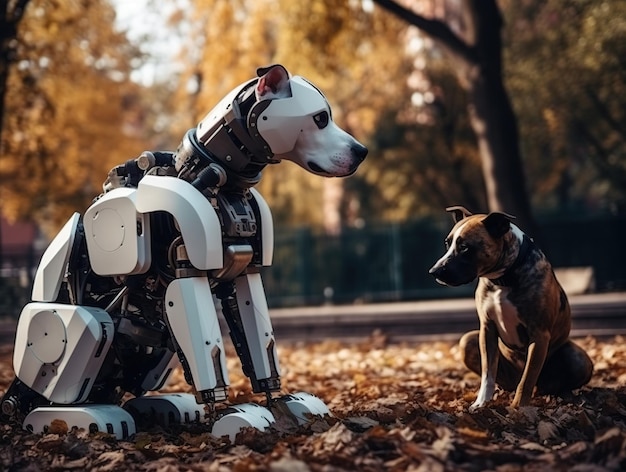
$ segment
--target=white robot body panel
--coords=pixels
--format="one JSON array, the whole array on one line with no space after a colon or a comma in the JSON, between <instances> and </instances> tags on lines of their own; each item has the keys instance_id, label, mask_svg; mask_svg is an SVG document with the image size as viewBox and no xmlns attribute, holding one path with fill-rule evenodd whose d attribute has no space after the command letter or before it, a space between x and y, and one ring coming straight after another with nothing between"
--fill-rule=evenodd
<instances>
[{"instance_id":1,"label":"white robot body panel","mask_svg":"<svg viewBox=\"0 0 626 472\"><path fill-rule=\"evenodd\" d=\"M279 398L277 401L283 404L291 413L300 425L307 423L310 419L311 415L325 416L331 414L325 403L317 397L311 394L304 392L296 392L298 393L289 394Z\"/></svg>"},{"instance_id":2,"label":"white robot body panel","mask_svg":"<svg viewBox=\"0 0 626 472\"><path fill-rule=\"evenodd\" d=\"M301 131L315 114L325 111L331 111L326 99L319 90L302 77L296 76L290 78L290 97L272 100L268 104L261 101L252 109L250 119L258 107L256 127L260 135L270 146L274 154L284 154L292 151L301 135Z\"/></svg>"},{"instance_id":3,"label":"white robot body panel","mask_svg":"<svg viewBox=\"0 0 626 472\"><path fill-rule=\"evenodd\" d=\"M251 403L245 403L230 407L226 410L226 414L217 420L214 424L212 430L212 434L219 438L224 436L228 436L232 443L235 441L237 433L245 428L251 427L261 431L268 430L275 421L275 419L271 411L259 405Z\"/></svg>"},{"instance_id":4,"label":"white robot body panel","mask_svg":"<svg viewBox=\"0 0 626 472\"><path fill-rule=\"evenodd\" d=\"M257 204L259 212L259 216L261 227L262 255L262 260L261 262L263 266L272 266L274 243L274 234L273 219L270 208L265 200L259 192L253 188L249 189Z\"/></svg>"},{"instance_id":5,"label":"white robot body panel","mask_svg":"<svg viewBox=\"0 0 626 472\"><path fill-rule=\"evenodd\" d=\"M24 428L34 433L47 433L52 422L61 419L66 423L68 430L74 428L81 428L90 433L102 432L112 434L119 440L125 439L136 433L134 418L126 411L120 407L113 405L86 405L84 406L73 406L69 407L53 406L38 407L29 413L24 420Z\"/></svg>"},{"instance_id":6,"label":"white robot body panel","mask_svg":"<svg viewBox=\"0 0 626 472\"><path fill-rule=\"evenodd\" d=\"M89 207L84 216L83 220L87 245L92 269L99 275L127 275L144 273L150 267L151 259L149 217L137 212L135 203L138 191L131 188L116 188L106 194Z\"/></svg>"},{"instance_id":7,"label":"white robot body panel","mask_svg":"<svg viewBox=\"0 0 626 472\"><path fill-rule=\"evenodd\" d=\"M223 254L221 228L219 219L211 203L189 183L183 180L167 176L152 176L148 175L141 180L138 187L137 210L142 213L165 211L174 217L180 229L191 265L200 270L219 269L223 267Z\"/></svg>"},{"instance_id":8,"label":"white robot body panel","mask_svg":"<svg viewBox=\"0 0 626 472\"><path fill-rule=\"evenodd\" d=\"M114 327L110 316L100 308L34 302L24 306L18 322L13 360L16 376L33 390L52 402L63 404L78 403L85 400L89 393L111 344L114 336Z\"/></svg>"},{"instance_id":9,"label":"white robot body panel","mask_svg":"<svg viewBox=\"0 0 626 472\"><path fill-rule=\"evenodd\" d=\"M184 356L193 380L194 386L197 391L221 389L225 395L225 389L229 382L225 357L225 353L219 323L208 280L204 277L191 277L173 280L168 286L165 299L166 313L170 328Z\"/></svg>"},{"instance_id":10,"label":"white robot body panel","mask_svg":"<svg viewBox=\"0 0 626 472\"><path fill-rule=\"evenodd\" d=\"M46 302L55 301L58 296L61 285L66 273L69 259L74 242L77 228L80 218L79 213L74 213L57 235L45 251L35 274L32 292L32 301Z\"/></svg>"},{"instance_id":11,"label":"white robot body panel","mask_svg":"<svg viewBox=\"0 0 626 472\"><path fill-rule=\"evenodd\" d=\"M235 282L237 301L244 331L245 331L255 373L258 379L269 378L280 374L273 330L260 274L254 273L236 277Z\"/></svg>"}]
</instances>

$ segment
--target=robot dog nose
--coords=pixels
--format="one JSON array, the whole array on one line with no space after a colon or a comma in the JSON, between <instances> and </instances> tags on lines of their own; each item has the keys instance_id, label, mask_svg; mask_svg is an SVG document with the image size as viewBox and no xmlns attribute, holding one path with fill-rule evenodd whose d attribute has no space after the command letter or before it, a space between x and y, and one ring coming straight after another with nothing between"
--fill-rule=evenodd
<instances>
[{"instance_id":1,"label":"robot dog nose","mask_svg":"<svg viewBox=\"0 0 626 472\"><path fill-rule=\"evenodd\" d=\"M351 151L356 158L361 162L364 160L368 153L368 149L364 146L359 143L358 143L351 145Z\"/></svg>"}]
</instances>

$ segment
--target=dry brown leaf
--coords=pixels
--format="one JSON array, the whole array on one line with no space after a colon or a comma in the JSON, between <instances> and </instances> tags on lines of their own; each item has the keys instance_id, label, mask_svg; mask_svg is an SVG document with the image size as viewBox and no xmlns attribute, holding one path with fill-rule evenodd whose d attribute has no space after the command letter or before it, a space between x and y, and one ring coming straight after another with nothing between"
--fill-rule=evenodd
<instances>
[{"instance_id":1,"label":"dry brown leaf","mask_svg":"<svg viewBox=\"0 0 626 472\"><path fill-rule=\"evenodd\" d=\"M284 457L276 461L274 461L269 464L269 468L271 472L310 472L311 469L309 467L306 463L300 460L294 459L290 457Z\"/></svg>"},{"instance_id":2,"label":"dry brown leaf","mask_svg":"<svg viewBox=\"0 0 626 472\"><path fill-rule=\"evenodd\" d=\"M594 456L599 457L604 457L604 458L622 453L624 448L626 435L622 429L618 427L612 427L595 440Z\"/></svg>"},{"instance_id":3,"label":"dry brown leaf","mask_svg":"<svg viewBox=\"0 0 626 472\"><path fill-rule=\"evenodd\" d=\"M52 434L67 434L69 430L69 428L67 424L64 420L60 419L55 419L51 421L48 432Z\"/></svg>"},{"instance_id":4,"label":"dry brown leaf","mask_svg":"<svg viewBox=\"0 0 626 472\"><path fill-rule=\"evenodd\" d=\"M475 429L468 427L459 427L457 430L458 433L462 435L470 437L476 439L487 439L489 436L488 432Z\"/></svg>"},{"instance_id":5,"label":"dry brown leaf","mask_svg":"<svg viewBox=\"0 0 626 472\"><path fill-rule=\"evenodd\" d=\"M605 361L606 369L596 371L589 385L565 397L539 396L532 399L531 405L515 410L509 408L514 394L500 390L488 407L472 413L466 409L475 397L481 379L462 367L457 346L452 343L383 343L375 348L367 343L351 344L334 341L319 343L280 344L279 355L283 370L282 383L292 391L306 391L318 395L332 410L334 417L316 419L306 426L283 425L267 433L251 430L244 433L236 445L212 438L205 428L190 426L141 432L129 441L118 441L110 435L59 429L59 434L35 435L22 430L20 425L0 424L0 470L116 470L166 472L171 470L219 472L270 471L271 467L296 469L304 464L312 471L356 470L365 472L384 471L478 470L517 471L522 467L529 470L620 470L626 463L626 385L618 383L618 379L626 376L626 338L603 339L587 338L579 341L596 363ZM241 367L229 352L228 368L233 382L232 398L236 401L251 399L256 402L263 399L251 393L249 380L240 373ZM176 370L170 392L189 389L180 371ZM0 352L0 374L11 368L11 349ZM0 379L10 379L11 375L0 375Z\"/></svg>"},{"instance_id":6,"label":"dry brown leaf","mask_svg":"<svg viewBox=\"0 0 626 472\"><path fill-rule=\"evenodd\" d=\"M527 442L519 446L522 449L532 451L547 452L552 451L548 448L537 443L533 442Z\"/></svg>"},{"instance_id":7,"label":"dry brown leaf","mask_svg":"<svg viewBox=\"0 0 626 472\"><path fill-rule=\"evenodd\" d=\"M541 443L545 443L549 441L558 437L559 435L559 430L557 426L553 423L549 421L542 421L544 420L538 422L537 428L537 432Z\"/></svg>"},{"instance_id":8,"label":"dry brown leaf","mask_svg":"<svg viewBox=\"0 0 626 472\"><path fill-rule=\"evenodd\" d=\"M125 459L124 453L120 451L110 451L108 452L104 452L94 461L93 466L93 471L100 471L104 472L111 471L115 471L122 467Z\"/></svg>"},{"instance_id":9,"label":"dry brown leaf","mask_svg":"<svg viewBox=\"0 0 626 472\"><path fill-rule=\"evenodd\" d=\"M36 447L41 450L48 451L58 449L63 443L63 439L57 434L46 434L37 442Z\"/></svg>"}]
</instances>

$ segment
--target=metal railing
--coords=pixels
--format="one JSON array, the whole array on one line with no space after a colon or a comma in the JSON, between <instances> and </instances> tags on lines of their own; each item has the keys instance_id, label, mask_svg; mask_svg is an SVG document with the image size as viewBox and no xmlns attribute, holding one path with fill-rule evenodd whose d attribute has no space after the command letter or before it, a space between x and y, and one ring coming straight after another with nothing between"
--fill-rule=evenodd
<instances>
[{"instance_id":1,"label":"metal railing","mask_svg":"<svg viewBox=\"0 0 626 472\"><path fill-rule=\"evenodd\" d=\"M346 228L338 235L331 236L305 228L276 230L273 267L263 268L263 278L269 304L272 308L296 306L414 300L472 296L474 284L452 289L439 286L428 273L428 269L442 255L444 238L450 228L449 218L371 225L361 229ZM626 289L626 221L626 217L577 217L567 216L540 220L540 245L555 267L593 267L595 289L600 292ZM0 273L0 316L17 316L22 306L29 298L32 275L40 257L33 250L19 254L2 254Z\"/></svg>"}]
</instances>

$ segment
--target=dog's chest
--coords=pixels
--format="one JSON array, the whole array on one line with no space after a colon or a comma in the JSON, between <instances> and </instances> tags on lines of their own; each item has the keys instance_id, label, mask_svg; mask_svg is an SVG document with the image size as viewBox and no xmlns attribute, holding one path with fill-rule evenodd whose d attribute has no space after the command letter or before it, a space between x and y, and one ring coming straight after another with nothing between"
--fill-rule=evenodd
<instances>
[{"instance_id":1,"label":"dog's chest","mask_svg":"<svg viewBox=\"0 0 626 472\"><path fill-rule=\"evenodd\" d=\"M494 323L497 328L499 336L506 345L510 347L524 347L525 343L520 337L520 332L525 330L516 307L508 298L509 289L498 287L486 292L482 301L482 312L481 316L485 316Z\"/></svg>"}]
</instances>

